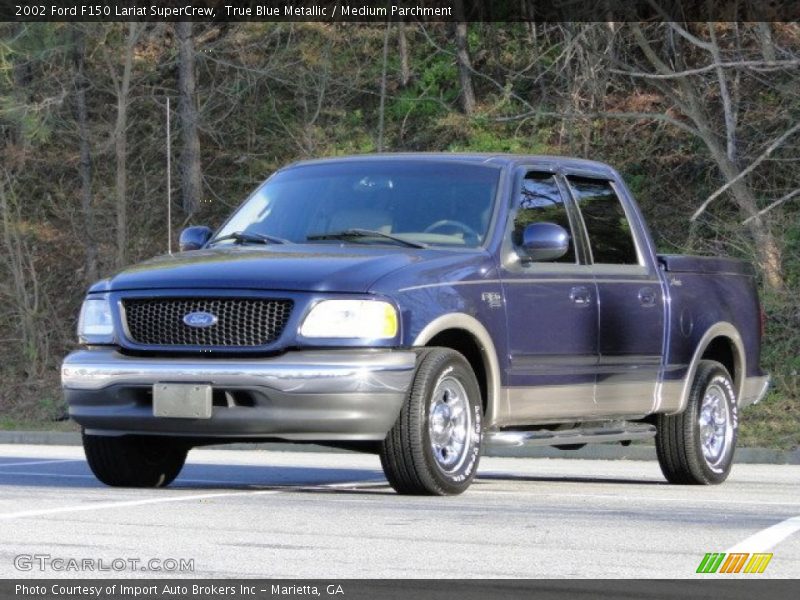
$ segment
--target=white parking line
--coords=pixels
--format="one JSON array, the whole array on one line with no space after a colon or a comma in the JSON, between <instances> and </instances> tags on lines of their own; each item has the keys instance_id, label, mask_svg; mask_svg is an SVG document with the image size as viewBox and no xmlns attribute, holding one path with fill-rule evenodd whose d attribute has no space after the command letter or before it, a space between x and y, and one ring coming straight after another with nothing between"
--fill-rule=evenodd
<instances>
[{"instance_id":1,"label":"white parking line","mask_svg":"<svg viewBox=\"0 0 800 600\"><path fill-rule=\"evenodd\" d=\"M740 553L744 552L753 553L763 553L779 544L782 541L794 533L800 530L800 516L796 516L785 520L768 528L764 529L740 542L727 550L726 553Z\"/></svg>"},{"instance_id":2,"label":"white parking line","mask_svg":"<svg viewBox=\"0 0 800 600\"><path fill-rule=\"evenodd\" d=\"M285 485L279 489L261 489L251 490L164 497L130 501L93 503L45 509L22 511L0 514L0 521L67 513L84 512L167 503L237 496L277 494L302 489L352 487L365 484L375 483L374 480L339 482L328 484L321 483L293 484ZM22 472L10 472L4 473L0 471L0 474L15 475L40 476L67 478L96 479L92 476L73 474L50 474ZM178 479L186 483L210 483L228 485L241 485L247 482L241 482L185 479ZM179 491L179 487L172 490Z\"/></svg>"},{"instance_id":3,"label":"white parking line","mask_svg":"<svg viewBox=\"0 0 800 600\"><path fill-rule=\"evenodd\" d=\"M71 462L84 462L84 459L59 459L57 460L41 460L24 462L12 463L0 463L0 468L23 466L49 464Z\"/></svg>"},{"instance_id":4,"label":"white parking line","mask_svg":"<svg viewBox=\"0 0 800 600\"><path fill-rule=\"evenodd\" d=\"M481 493L499 495L518 495L535 496L539 498L558 498L612 500L620 500L620 496L614 493L600 494L570 493L566 492L560 493L541 492L532 487L532 491L508 490L498 490L480 489ZM728 500L723 500L716 497L696 497L691 499L700 504L711 503L715 505L728 505L732 506L745 505L770 506L787 506L800 508L800 503L796 501L756 501L732 499ZM660 496L637 496L637 502L666 502L677 506L688 501L686 497ZM622 502L628 502L628 498L622 498Z\"/></svg>"},{"instance_id":5,"label":"white parking line","mask_svg":"<svg viewBox=\"0 0 800 600\"><path fill-rule=\"evenodd\" d=\"M151 498L140 500L113 502L86 503L77 505L43 509L31 510L0 514L0 521L67 513L80 512L90 512L111 509L191 501L235 496L277 494L283 490L250 490L248 491L200 494Z\"/></svg>"}]
</instances>

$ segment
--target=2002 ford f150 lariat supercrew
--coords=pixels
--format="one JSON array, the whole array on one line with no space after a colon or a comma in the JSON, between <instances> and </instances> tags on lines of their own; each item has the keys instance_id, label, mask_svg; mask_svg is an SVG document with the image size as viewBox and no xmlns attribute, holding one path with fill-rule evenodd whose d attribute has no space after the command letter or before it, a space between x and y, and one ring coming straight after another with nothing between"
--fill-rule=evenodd
<instances>
[{"instance_id":1,"label":"2002 ford f150 lariat supercrew","mask_svg":"<svg viewBox=\"0 0 800 600\"><path fill-rule=\"evenodd\" d=\"M103 483L119 486L164 486L178 476L191 446L243 440L311 442L378 453L389 483L401 494L458 494L472 483L485 444L539 444L571 449L596 441L628 442L654 436L661 469L670 483L717 484L727 477L733 460L740 409L762 398L769 381L758 365L763 321L751 267L737 260L657 254L642 217L619 173L604 164L576 159L536 156L410 154L339 158L297 163L273 173L218 231L192 226L181 234L181 253L141 263L90 287L78 325L81 347L63 361L62 380L71 415L81 426L88 464Z\"/></svg>"}]
</instances>

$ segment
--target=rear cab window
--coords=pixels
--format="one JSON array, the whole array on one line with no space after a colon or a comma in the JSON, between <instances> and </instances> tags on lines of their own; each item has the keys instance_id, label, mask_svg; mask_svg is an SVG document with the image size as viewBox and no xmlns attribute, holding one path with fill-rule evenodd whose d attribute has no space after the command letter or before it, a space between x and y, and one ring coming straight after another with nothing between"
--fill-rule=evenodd
<instances>
[{"instance_id":1,"label":"rear cab window","mask_svg":"<svg viewBox=\"0 0 800 600\"><path fill-rule=\"evenodd\" d=\"M623 205L610 181L602 179L573 176L568 176L567 180L584 223L594 264L605 265L626 265L637 266L641 264L632 227Z\"/></svg>"}]
</instances>

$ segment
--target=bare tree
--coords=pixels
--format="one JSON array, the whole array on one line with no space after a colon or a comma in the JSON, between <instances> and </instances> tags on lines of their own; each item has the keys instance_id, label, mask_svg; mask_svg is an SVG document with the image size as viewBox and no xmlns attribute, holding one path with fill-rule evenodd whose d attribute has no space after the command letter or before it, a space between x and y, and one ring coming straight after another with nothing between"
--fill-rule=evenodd
<instances>
[{"instance_id":1,"label":"bare tree","mask_svg":"<svg viewBox=\"0 0 800 600\"><path fill-rule=\"evenodd\" d=\"M763 22L758 22L755 25L764 60L766 61L773 62L777 60L777 57L773 41L771 28L769 23Z\"/></svg>"},{"instance_id":2,"label":"bare tree","mask_svg":"<svg viewBox=\"0 0 800 600\"><path fill-rule=\"evenodd\" d=\"M388 45L391 22L387 22L385 26L383 43L382 64L382 71L380 89L379 114L378 136L377 147L377 152L383 152L384 146L385 107L387 84Z\"/></svg>"},{"instance_id":3,"label":"bare tree","mask_svg":"<svg viewBox=\"0 0 800 600\"><path fill-rule=\"evenodd\" d=\"M179 48L178 77L178 87L179 91L178 108L181 127L182 148L179 167L181 182L181 194L183 210L188 217L195 213L202 196L201 152L198 131L198 114L196 103L195 54L193 38L193 26L191 22L182 21L175 24Z\"/></svg>"},{"instance_id":4,"label":"bare tree","mask_svg":"<svg viewBox=\"0 0 800 600\"><path fill-rule=\"evenodd\" d=\"M472 74L473 70L470 57L469 51L467 31L467 24L464 20L464 9L462 0L457 0L454 4L456 18L459 20L455 24L456 58L458 69L461 92L460 96L463 112L467 115L471 115L475 112L476 102L472 79Z\"/></svg>"},{"instance_id":5,"label":"bare tree","mask_svg":"<svg viewBox=\"0 0 800 600\"><path fill-rule=\"evenodd\" d=\"M520 115L499 117L498 122L550 116L562 119L562 125L572 120L603 119L623 119L666 123L699 139L707 157L720 173L723 185L700 204L688 220L694 224L714 200L727 192L752 237L755 255L768 286L775 291L784 288L782 250L765 213L797 196L791 190L763 210L759 210L758 180L753 172L800 131L800 124L788 117L796 98L789 71L800 67L800 60L794 56L771 60L775 48L768 43L765 27L747 28L735 23L682 24L667 22L646 25L636 23L603 25L587 23L560 28L561 50L548 69L556 80L552 97L561 94L562 111L542 109L518 94L510 93L528 109ZM766 123L761 106L750 95L768 91L786 110L776 112L773 128L781 128L769 138L763 129L746 128L747 138L743 136L740 123L744 115ZM618 93L629 94L631 90L650 94L654 100L647 108L630 110L610 109L592 98L602 99L608 86ZM482 78L503 90L501 82L481 74ZM742 38L753 33L760 41ZM743 91L745 77L750 88ZM762 50L753 56L753 47Z\"/></svg>"},{"instance_id":6,"label":"bare tree","mask_svg":"<svg viewBox=\"0 0 800 600\"><path fill-rule=\"evenodd\" d=\"M125 39L123 58L122 73L117 73L117 68L112 62L110 55L106 52L106 58L113 81L117 102L117 112L113 135L116 167L115 186L116 234L116 247L115 262L119 268L127 262L127 144L128 112L135 48L139 37L143 29L143 25L136 22L129 22Z\"/></svg>"},{"instance_id":7,"label":"bare tree","mask_svg":"<svg viewBox=\"0 0 800 600\"><path fill-rule=\"evenodd\" d=\"M715 32L716 24L707 24L708 39L702 39L680 24L670 22L660 28L677 35L683 44L688 43L691 48L671 55L673 62L686 70L682 57L696 53L707 53L714 64L713 79L699 78L677 71L661 57L641 26L634 23L630 25L635 40L650 69L644 71L634 64L626 64L622 71L628 75L645 81L662 93L689 121L695 134L700 138L720 171L736 205L747 222L755 243L758 259L768 285L775 290L783 288L782 253L767 221L758 214L758 202L755 192L746 180L746 168L740 166L741 153L737 143L737 116L739 109L738 78L731 79L723 64L720 45ZM722 114L722 130L724 142L719 138L720 127L715 123L707 95L709 89L715 89L719 98L717 108ZM690 217L692 221L696 220L709 204L709 199ZM797 128L791 128L777 140L780 146ZM767 155L777 148L774 143L767 147ZM664 76L658 79L647 76L653 74Z\"/></svg>"},{"instance_id":8,"label":"bare tree","mask_svg":"<svg viewBox=\"0 0 800 600\"><path fill-rule=\"evenodd\" d=\"M19 333L22 343L20 348L25 360L25 371L29 380L41 376L48 354L48 350L46 330L40 326L40 314L43 302L41 286L33 255L29 244L20 230L19 224L22 220L20 212L20 203L13 187L13 181L8 173L4 172L0 184L0 218L2 222L2 248L0 264L10 276L8 280L0 283L0 297L4 297L3 304L7 306Z\"/></svg>"},{"instance_id":9,"label":"bare tree","mask_svg":"<svg viewBox=\"0 0 800 600\"><path fill-rule=\"evenodd\" d=\"M75 71L76 114L78 127L80 160L79 165L79 172L81 183L81 206L84 229L82 238L85 248L85 273L87 280L91 282L97 279L97 248L94 215L92 204L92 166L88 128L88 116L86 100L86 93L88 86L88 82L85 72L85 33L81 24L74 24L73 29L73 63Z\"/></svg>"},{"instance_id":10,"label":"bare tree","mask_svg":"<svg viewBox=\"0 0 800 600\"><path fill-rule=\"evenodd\" d=\"M409 51L405 22L400 21L397 23L398 31L398 41L400 61L400 79L402 87L406 87L410 83L411 75Z\"/></svg>"},{"instance_id":11,"label":"bare tree","mask_svg":"<svg viewBox=\"0 0 800 600\"><path fill-rule=\"evenodd\" d=\"M28 89L33 80L32 63L30 60L18 60L11 62L11 73L13 84L13 88L12 97L16 106L20 107L24 107L32 101ZM17 126L12 129L12 139L14 144L21 148L24 152L28 147L30 141L25 133L26 127L26 119L18 118L15 124ZM17 23L13 27L15 37L21 37L26 34L31 25L27 23Z\"/></svg>"}]
</instances>

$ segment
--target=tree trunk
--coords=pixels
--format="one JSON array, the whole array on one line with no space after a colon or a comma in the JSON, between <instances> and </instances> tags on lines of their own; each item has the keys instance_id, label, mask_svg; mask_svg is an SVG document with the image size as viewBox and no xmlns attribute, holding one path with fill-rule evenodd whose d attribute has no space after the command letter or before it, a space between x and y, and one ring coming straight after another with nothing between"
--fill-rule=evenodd
<instances>
[{"instance_id":1,"label":"tree trunk","mask_svg":"<svg viewBox=\"0 0 800 600\"><path fill-rule=\"evenodd\" d=\"M400 62L401 86L406 87L410 83L411 77L409 54L408 43L405 28L405 23L402 21L398 21L398 35Z\"/></svg>"},{"instance_id":2,"label":"tree trunk","mask_svg":"<svg viewBox=\"0 0 800 600\"><path fill-rule=\"evenodd\" d=\"M762 51L763 57L765 61L775 62L777 58L773 41L770 24L766 22L756 22L757 33Z\"/></svg>"},{"instance_id":3,"label":"tree trunk","mask_svg":"<svg viewBox=\"0 0 800 600\"><path fill-rule=\"evenodd\" d=\"M463 4L461 0L458 0L454 3L456 18L460 20L456 23L455 30L456 47L457 49L456 57L457 61L461 91L460 95L463 113L469 116L473 114L475 109L476 103L474 91L472 83L472 67L469 53L467 33L467 23L463 21L464 15Z\"/></svg>"},{"instance_id":4,"label":"tree trunk","mask_svg":"<svg viewBox=\"0 0 800 600\"><path fill-rule=\"evenodd\" d=\"M387 22L385 27L383 43L382 66L382 72L380 90L379 115L377 150L379 152L383 152L384 146L385 106L386 93L387 85L387 75L388 47L389 33L392 22Z\"/></svg>"},{"instance_id":5,"label":"tree trunk","mask_svg":"<svg viewBox=\"0 0 800 600\"><path fill-rule=\"evenodd\" d=\"M179 93L178 108L181 127L182 148L179 167L181 187L182 208L188 217L196 212L202 193L201 151L198 130L198 115L195 98L196 91L195 70L195 52L192 34L193 26L191 22L179 22L175 24L179 47L178 86Z\"/></svg>"},{"instance_id":6,"label":"tree trunk","mask_svg":"<svg viewBox=\"0 0 800 600\"><path fill-rule=\"evenodd\" d=\"M28 88L33 78L32 69L32 61L24 59L24 54L20 54L17 58L12 51L11 55L11 73L13 84L11 98L12 115L19 115L22 108L26 109L33 103ZM11 140L13 145L17 146L17 156L23 158L27 158L30 142L26 133L25 118L14 118L15 123L11 131ZM12 27L13 35L22 36L25 29L28 25L27 23L19 23ZM18 158L16 166L22 166Z\"/></svg>"},{"instance_id":7,"label":"tree trunk","mask_svg":"<svg viewBox=\"0 0 800 600\"><path fill-rule=\"evenodd\" d=\"M78 124L80 160L79 165L79 172L81 183L81 206L84 228L81 235L85 248L85 274L89 283L97 279L97 249L95 233L94 215L92 205L92 168L89 137L88 132L88 115L86 103L86 91L88 84L85 74L85 33L80 24L75 24L73 31L73 60L76 73L75 77L76 93L76 107Z\"/></svg>"},{"instance_id":8,"label":"tree trunk","mask_svg":"<svg viewBox=\"0 0 800 600\"><path fill-rule=\"evenodd\" d=\"M764 279L769 288L775 291L783 290L784 284L782 265L782 252L767 222L760 217L756 217L748 222L748 228L755 242L755 248L759 265L764 275ZM718 139L708 123L700 122L696 114L693 119L698 125L698 130L713 159L717 164L726 182L739 178L740 170L729 157L725 149L719 144ZM757 200L750 186L742 179L738 179L729 189L740 212L745 218L752 217L758 213L758 205Z\"/></svg>"},{"instance_id":9,"label":"tree trunk","mask_svg":"<svg viewBox=\"0 0 800 600\"><path fill-rule=\"evenodd\" d=\"M135 22L129 22L122 77L117 86L117 115L114 133L114 140L116 167L116 266L123 267L127 261L127 115L130 87L133 65L133 56L138 34L139 25Z\"/></svg>"},{"instance_id":10,"label":"tree trunk","mask_svg":"<svg viewBox=\"0 0 800 600\"><path fill-rule=\"evenodd\" d=\"M783 290L784 284L782 265L782 252L768 224L760 217L756 217L748 222L748 228L755 242L757 257L765 281L771 290L778 291ZM750 187L741 180L731 186L730 190L741 213L746 217L752 217L758 213L758 207L757 200ZM739 175L739 169L725 157L715 157L728 182ZM722 158L726 159L721 162Z\"/></svg>"}]
</instances>

